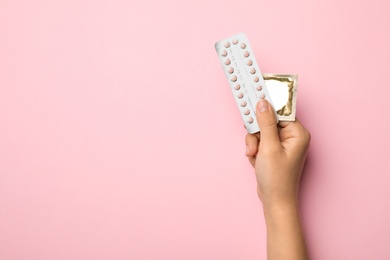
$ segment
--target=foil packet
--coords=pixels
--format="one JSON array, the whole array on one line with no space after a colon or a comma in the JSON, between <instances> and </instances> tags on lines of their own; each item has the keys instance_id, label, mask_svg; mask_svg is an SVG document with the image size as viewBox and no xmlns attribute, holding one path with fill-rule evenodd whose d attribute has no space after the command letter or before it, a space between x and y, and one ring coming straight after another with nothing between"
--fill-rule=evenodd
<instances>
[{"instance_id":1,"label":"foil packet","mask_svg":"<svg viewBox=\"0 0 390 260\"><path fill-rule=\"evenodd\" d=\"M280 121L295 121L296 113L296 105L298 81L298 75L294 74L282 74L262 73L263 78L268 91L273 103L277 116Z\"/></svg>"}]
</instances>

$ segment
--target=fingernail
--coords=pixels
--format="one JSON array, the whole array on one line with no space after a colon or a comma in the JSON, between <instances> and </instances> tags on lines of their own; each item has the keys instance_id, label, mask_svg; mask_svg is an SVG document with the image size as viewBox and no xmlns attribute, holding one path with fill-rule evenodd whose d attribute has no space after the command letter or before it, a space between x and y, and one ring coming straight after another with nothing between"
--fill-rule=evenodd
<instances>
[{"instance_id":1,"label":"fingernail","mask_svg":"<svg viewBox=\"0 0 390 260\"><path fill-rule=\"evenodd\" d=\"M250 147L246 146L246 154L250 153L249 152L249 148Z\"/></svg>"},{"instance_id":2,"label":"fingernail","mask_svg":"<svg viewBox=\"0 0 390 260\"><path fill-rule=\"evenodd\" d=\"M264 112L268 110L268 102L266 100L262 99L261 98L258 102L258 106L257 108L259 112Z\"/></svg>"}]
</instances>

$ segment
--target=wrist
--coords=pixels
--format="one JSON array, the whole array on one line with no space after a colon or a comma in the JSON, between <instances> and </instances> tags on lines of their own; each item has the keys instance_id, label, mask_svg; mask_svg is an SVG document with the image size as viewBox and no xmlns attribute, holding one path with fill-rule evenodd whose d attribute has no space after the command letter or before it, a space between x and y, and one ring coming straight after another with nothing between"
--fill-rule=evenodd
<instances>
[{"instance_id":1,"label":"wrist","mask_svg":"<svg viewBox=\"0 0 390 260\"><path fill-rule=\"evenodd\" d=\"M299 206L298 201L295 197L287 200L270 201L267 201L263 202L263 210L266 220L269 219L275 219L275 220L286 217L297 216L298 214Z\"/></svg>"},{"instance_id":2,"label":"wrist","mask_svg":"<svg viewBox=\"0 0 390 260\"><path fill-rule=\"evenodd\" d=\"M291 207L293 206L298 207L298 196L297 192L289 192L286 194L282 194L279 192L270 193L270 192L266 193L262 193L258 188L258 194L261 201L264 209L274 209L278 208Z\"/></svg>"},{"instance_id":3,"label":"wrist","mask_svg":"<svg viewBox=\"0 0 390 260\"><path fill-rule=\"evenodd\" d=\"M294 199L295 200L286 200L265 204L264 209L264 213L266 224L267 236L268 259L308 259L305 246L304 238L299 217L298 200Z\"/></svg>"}]
</instances>

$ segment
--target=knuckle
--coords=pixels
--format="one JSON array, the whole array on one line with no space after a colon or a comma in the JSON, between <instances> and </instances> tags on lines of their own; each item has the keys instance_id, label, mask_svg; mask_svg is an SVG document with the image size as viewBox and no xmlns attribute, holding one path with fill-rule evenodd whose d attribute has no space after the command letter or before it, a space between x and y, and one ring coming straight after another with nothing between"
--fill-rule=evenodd
<instances>
[{"instance_id":1,"label":"knuckle","mask_svg":"<svg viewBox=\"0 0 390 260\"><path fill-rule=\"evenodd\" d=\"M310 132L306 129L304 129L304 131L302 133L302 138L304 142L304 144L307 148L310 144L311 140L311 136Z\"/></svg>"},{"instance_id":2,"label":"knuckle","mask_svg":"<svg viewBox=\"0 0 390 260\"><path fill-rule=\"evenodd\" d=\"M311 136L310 132L306 129L305 128L303 132L303 136L304 136L306 141L309 142L310 142L311 138Z\"/></svg>"},{"instance_id":3,"label":"knuckle","mask_svg":"<svg viewBox=\"0 0 390 260\"><path fill-rule=\"evenodd\" d=\"M308 130L307 132L307 137L308 143L310 143L312 136L311 138L311 134Z\"/></svg>"}]
</instances>

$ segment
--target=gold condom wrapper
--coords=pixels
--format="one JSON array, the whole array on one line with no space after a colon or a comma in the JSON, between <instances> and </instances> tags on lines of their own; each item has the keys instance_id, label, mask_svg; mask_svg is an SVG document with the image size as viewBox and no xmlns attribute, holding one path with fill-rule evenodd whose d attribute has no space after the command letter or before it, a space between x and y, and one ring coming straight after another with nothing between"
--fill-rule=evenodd
<instances>
[{"instance_id":1,"label":"gold condom wrapper","mask_svg":"<svg viewBox=\"0 0 390 260\"><path fill-rule=\"evenodd\" d=\"M263 73L262 75L273 103L276 110L277 115L280 121L295 121L296 113L296 100L298 80L298 75L292 74L279 74Z\"/></svg>"}]
</instances>

